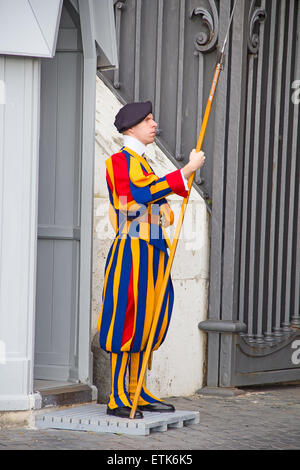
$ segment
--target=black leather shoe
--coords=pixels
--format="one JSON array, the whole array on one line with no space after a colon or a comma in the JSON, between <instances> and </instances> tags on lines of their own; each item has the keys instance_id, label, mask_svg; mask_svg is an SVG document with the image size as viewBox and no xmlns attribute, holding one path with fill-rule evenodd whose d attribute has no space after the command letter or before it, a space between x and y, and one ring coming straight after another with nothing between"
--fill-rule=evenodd
<instances>
[{"instance_id":1,"label":"black leather shoe","mask_svg":"<svg viewBox=\"0 0 300 470\"><path fill-rule=\"evenodd\" d=\"M121 418L130 418L131 408L129 407L124 407L126 406L122 407L118 407L113 409L110 409L108 406L107 408L107 412L105 412L109 415L115 416ZM142 419L143 417L142 411L136 410L134 419Z\"/></svg>"},{"instance_id":2,"label":"black leather shoe","mask_svg":"<svg viewBox=\"0 0 300 470\"><path fill-rule=\"evenodd\" d=\"M164 402L155 402L155 403L144 405L138 406L138 409L142 411L155 412L173 412L175 411L175 407L171 404L168 404Z\"/></svg>"}]
</instances>

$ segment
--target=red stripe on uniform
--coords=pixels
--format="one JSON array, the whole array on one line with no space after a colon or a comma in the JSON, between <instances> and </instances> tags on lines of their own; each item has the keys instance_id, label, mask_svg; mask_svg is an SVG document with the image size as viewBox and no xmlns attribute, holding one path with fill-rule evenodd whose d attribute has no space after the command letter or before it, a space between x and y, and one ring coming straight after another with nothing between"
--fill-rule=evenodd
<instances>
[{"instance_id":1,"label":"red stripe on uniform","mask_svg":"<svg viewBox=\"0 0 300 470\"><path fill-rule=\"evenodd\" d=\"M147 171L142 168L143 173L146 177L147 176L155 174L152 172L148 173Z\"/></svg>"},{"instance_id":2,"label":"red stripe on uniform","mask_svg":"<svg viewBox=\"0 0 300 470\"><path fill-rule=\"evenodd\" d=\"M107 169L106 172L106 179L109 187L111 191L112 193L113 191L113 187L109 174Z\"/></svg>"},{"instance_id":3,"label":"red stripe on uniform","mask_svg":"<svg viewBox=\"0 0 300 470\"><path fill-rule=\"evenodd\" d=\"M180 196L185 197L188 195L188 191L185 188L180 169L179 169L166 175L166 178L167 182L174 193L178 194Z\"/></svg>"},{"instance_id":4,"label":"red stripe on uniform","mask_svg":"<svg viewBox=\"0 0 300 470\"><path fill-rule=\"evenodd\" d=\"M121 346L122 346L132 337L134 322L134 303L133 280L133 267L131 267L130 281L129 282L128 291L127 304L124 323L123 333L122 337Z\"/></svg>"},{"instance_id":5,"label":"red stripe on uniform","mask_svg":"<svg viewBox=\"0 0 300 470\"><path fill-rule=\"evenodd\" d=\"M126 156L122 153L117 153L112 156L112 161L114 177L116 189L118 196L126 196L128 201L134 200L133 199L130 189L129 178L129 170L127 164Z\"/></svg>"}]
</instances>

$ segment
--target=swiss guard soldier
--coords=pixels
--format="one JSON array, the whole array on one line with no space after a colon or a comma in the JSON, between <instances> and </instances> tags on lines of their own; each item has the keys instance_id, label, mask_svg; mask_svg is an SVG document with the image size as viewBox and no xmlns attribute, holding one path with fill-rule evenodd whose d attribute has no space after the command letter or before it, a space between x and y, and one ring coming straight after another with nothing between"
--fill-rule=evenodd
<instances>
[{"instance_id":1,"label":"swiss guard soldier","mask_svg":"<svg viewBox=\"0 0 300 470\"><path fill-rule=\"evenodd\" d=\"M203 165L205 158L203 151L198 153L194 150L190 153L189 162L181 169L176 170L162 177L157 176L145 158L146 145L154 142L157 125L153 118L151 101L129 103L122 107L116 116L114 123L118 131L124 135L124 145L119 152L106 159L106 178L110 201L109 212L110 220L116 232L115 238L107 256L101 309L97 325L100 336L100 347L111 354L112 390L107 407L107 414L116 416L129 418L134 397L155 309L168 259L167 245L162 226L167 226L173 223L173 214L165 198L173 192L184 198L188 193L187 180L191 174ZM152 350L157 350L164 340L169 326L173 305L174 295L172 281L170 276L153 343ZM176 411L173 406L154 396L146 387L144 380L139 399L135 418L143 418L142 411L167 412ZM128 391L125 382L127 371L129 371Z\"/></svg>"}]
</instances>

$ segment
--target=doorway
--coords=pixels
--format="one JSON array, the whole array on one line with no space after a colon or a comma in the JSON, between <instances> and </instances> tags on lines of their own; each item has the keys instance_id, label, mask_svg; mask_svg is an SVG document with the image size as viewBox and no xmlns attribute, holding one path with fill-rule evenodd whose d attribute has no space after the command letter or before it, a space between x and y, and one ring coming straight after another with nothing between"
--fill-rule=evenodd
<instances>
[{"instance_id":1,"label":"doorway","mask_svg":"<svg viewBox=\"0 0 300 470\"><path fill-rule=\"evenodd\" d=\"M64 4L62 11L55 58L41 60L41 115L39 177L38 241L37 258L36 311L34 383L35 390L67 385L78 381L78 332L80 253L80 222L81 169L83 58L80 24L70 13Z\"/></svg>"}]
</instances>

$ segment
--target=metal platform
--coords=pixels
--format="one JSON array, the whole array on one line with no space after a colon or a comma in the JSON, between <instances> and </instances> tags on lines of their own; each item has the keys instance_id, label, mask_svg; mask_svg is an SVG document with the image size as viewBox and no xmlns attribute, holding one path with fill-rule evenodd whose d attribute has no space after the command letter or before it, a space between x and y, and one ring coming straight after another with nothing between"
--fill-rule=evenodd
<instances>
[{"instance_id":1,"label":"metal platform","mask_svg":"<svg viewBox=\"0 0 300 470\"><path fill-rule=\"evenodd\" d=\"M169 428L179 428L186 425L199 423L200 415L198 411L186 411L178 410L170 413L161 413L143 412L144 419L130 419L114 417L106 414L106 405L94 404L88 404L67 409L40 414L35 417L35 426L39 429L51 428L68 430L89 431L100 433L111 433L137 435L148 435L152 432L158 431L159 432L165 431Z\"/></svg>"}]
</instances>

